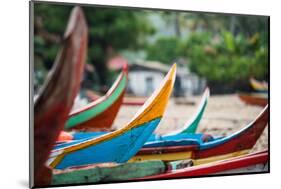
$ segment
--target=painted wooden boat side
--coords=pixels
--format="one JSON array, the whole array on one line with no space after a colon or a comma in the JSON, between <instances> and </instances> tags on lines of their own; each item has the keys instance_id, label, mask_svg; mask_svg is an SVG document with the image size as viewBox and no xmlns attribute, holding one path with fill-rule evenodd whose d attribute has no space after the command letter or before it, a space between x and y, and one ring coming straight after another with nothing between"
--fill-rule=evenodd
<instances>
[{"instance_id":1,"label":"painted wooden boat side","mask_svg":"<svg viewBox=\"0 0 281 189\"><path fill-rule=\"evenodd\" d=\"M261 95L253 94L239 94L239 98L244 102L247 104L252 105L262 106L263 107L267 105L268 103L268 98Z\"/></svg>"},{"instance_id":2,"label":"painted wooden boat side","mask_svg":"<svg viewBox=\"0 0 281 189\"><path fill-rule=\"evenodd\" d=\"M66 130L87 130L87 131L91 130L95 130L106 129L110 128L121 106L126 89L128 77L127 79L127 68L124 68L122 72L118 77L114 83L111 88L106 94L106 95L93 102L82 108L71 113L65 127Z\"/></svg>"},{"instance_id":3,"label":"painted wooden boat side","mask_svg":"<svg viewBox=\"0 0 281 189\"><path fill-rule=\"evenodd\" d=\"M196 144L193 144L191 150L187 147L191 145L183 145L171 147L162 146L161 148L143 148L129 161L140 161L156 159L160 159L164 156L166 161L168 156L170 161L174 158L175 160L181 158L183 153L191 154L187 152L191 151L192 153L191 157L186 156L186 158L198 159L202 159L201 163L202 162L206 162L210 161L206 158L218 157L226 154L234 153L234 154L242 151L246 153L250 149L252 148L259 138L263 131L267 125L268 121L268 105L263 110L257 117L254 121L244 128L237 132L229 136L216 139L212 141L208 142L204 142ZM168 149L177 149L179 153L178 155L176 151L171 151Z\"/></svg>"},{"instance_id":4,"label":"painted wooden boat side","mask_svg":"<svg viewBox=\"0 0 281 189\"><path fill-rule=\"evenodd\" d=\"M63 47L58 54L52 69L39 93L39 97L35 100L34 107L34 167L35 185L37 186L48 185L50 181L50 170L45 165L46 162L53 146L58 137L59 133L62 129L73 104L74 99L79 89L86 57L87 45L87 34L88 30L85 18L83 12L79 7L76 7L72 10L64 36L63 43Z\"/></svg>"},{"instance_id":5,"label":"painted wooden boat side","mask_svg":"<svg viewBox=\"0 0 281 189\"><path fill-rule=\"evenodd\" d=\"M198 127L204 113L210 94L209 88L206 88L204 92L200 102L195 113L193 115L191 119L190 119L185 123L183 128L180 128L180 129L173 132L167 134L166 136L168 136L185 133L195 133Z\"/></svg>"},{"instance_id":6,"label":"painted wooden boat side","mask_svg":"<svg viewBox=\"0 0 281 189\"><path fill-rule=\"evenodd\" d=\"M119 164L107 166L101 165L93 165L82 168L75 168L59 171L55 171L52 181L52 185L74 184L96 183L101 182L120 181L125 180L158 174L166 172L166 165L160 159L155 161L150 161L133 163Z\"/></svg>"},{"instance_id":7,"label":"painted wooden boat side","mask_svg":"<svg viewBox=\"0 0 281 189\"><path fill-rule=\"evenodd\" d=\"M82 165L95 163L112 162L122 163L128 161L143 145L158 125L166 108L174 83L176 70L176 64L174 64L161 85L146 102L142 107L135 115L133 119L124 127L118 130L103 135L98 137L83 141L79 143L54 149L49 159L48 164L52 167L58 169L63 169L72 166Z\"/></svg>"},{"instance_id":8,"label":"painted wooden boat side","mask_svg":"<svg viewBox=\"0 0 281 189\"><path fill-rule=\"evenodd\" d=\"M268 123L268 105L267 105L258 116L255 120L246 127L235 133L227 137L222 138L218 140L210 141L212 142L207 142L202 145L200 145L200 150L193 154L193 158L196 159L209 157L215 155L224 154L233 152L247 149L251 149L255 144L263 132Z\"/></svg>"},{"instance_id":9,"label":"painted wooden boat side","mask_svg":"<svg viewBox=\"0 0 281 189\"><path fill-rule=\"evenodd\" d=\"M202 165L185 168L180 170L176 170L171 172L152 176L135 179L136 180L148 180L159 179L178 178L191 177L198 176L202 176L217 173L222 173L223 171L232 170L240 168L245 168L253 165L260 164L265 164L268 160L268 152L266 151L262 153L252 154L248 155L229 159L206 164Z\"/></svg>"},{"instance_id":10,"label":"painted wooden boat side","mask_svg":"<svg viewBox=\"0 0 281 189\"><path fill-rule=\"evenodd\" d=\"M208 163L212 162L229 158L235 157L249 153L250 150L248 149L245 150L237 151L225 154L220 155L216 155L205 158L193 159L193 154L197 152L196 151L188 150L175 152L163 153L155 154L157 153L149 154L139 154L131 158L128 162L148 161L151 160L160 160L169 162L171 161L184 160L188 159L192 160L194 165L199 165Z\"/></svg>"}]
</instances>

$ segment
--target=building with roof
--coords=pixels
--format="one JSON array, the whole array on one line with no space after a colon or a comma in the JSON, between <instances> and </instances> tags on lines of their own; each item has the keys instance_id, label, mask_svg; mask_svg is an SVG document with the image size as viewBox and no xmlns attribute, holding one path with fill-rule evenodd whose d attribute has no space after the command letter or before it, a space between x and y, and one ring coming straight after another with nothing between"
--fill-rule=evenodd
<instances>
[{"instance_id":1,"label":"building with roof","mask_svg":"<svg viewBox=\"0 0 281 189\"><path fill-rule=\"evenodd\" d=\"M139 60L129 64L129 73L128 77L129 79L127 92L133 95L140 96L149 96L160 84L169 70L171 66L155 61L143 61ZM195 74L190 72L186 65L178 64L176 79L173 92L174 96L181 97L195 95L199 94L203 91L206 86L206 80L203 78L201 78Z\"/></svg>"}]
</instances>

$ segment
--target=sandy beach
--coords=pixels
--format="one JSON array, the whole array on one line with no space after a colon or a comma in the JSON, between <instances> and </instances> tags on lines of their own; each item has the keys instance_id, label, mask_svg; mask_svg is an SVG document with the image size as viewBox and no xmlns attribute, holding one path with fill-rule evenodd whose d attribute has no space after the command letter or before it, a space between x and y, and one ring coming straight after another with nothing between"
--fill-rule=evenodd
<instances>
[{"instance_id":1,"label":"sandy beach","mask_svg":"<svg viewBox=\"0 0 281 189\"><path fill-rule=\"evenodd\" d=\"M252 106L244 104L238 97L235 93L232 95L211 95L205 112L197 130L198 133L203 133L210 134L214 136L225 136L235 132L239 130L249 124L260 113L263 108L258 106ZM201 97L200 95L195 97L190 97L181 101L189 103L175 103L179 100L171 97L169 104L163 117L155 133L163 134L167 133L183 126L196 110ZM115 129L116 128L120 128L131 119L140 107L141 106L124 106L124 104L121 108L113 125ZM267 126L261 137L256 144L252 150L253 151L258 151L263 150L268 148L268 128Z\"/></svg>"}]
</instances>

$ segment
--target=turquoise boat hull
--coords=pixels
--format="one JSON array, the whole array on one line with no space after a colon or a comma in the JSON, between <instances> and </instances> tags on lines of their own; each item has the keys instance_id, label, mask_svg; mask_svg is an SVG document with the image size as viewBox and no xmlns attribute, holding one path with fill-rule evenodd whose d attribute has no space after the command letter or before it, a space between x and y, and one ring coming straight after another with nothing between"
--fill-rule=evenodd
<instances>
[{"instance_id":1,"label":"turquoise boat hull","mask_svg":"<svg viewBox=\"0 0 281 189\"><path fill-rule=\"evenodd\" d=\"M110 162L122 163L126 162L135 155L147 140L158 125L160 121L160 118L151 121L135 128L111 140L95 145L76 152L71 153L63 158L58 165L56 165L55 169L64 169L68 167L99 163ZM76 143L81 143L83 140L87 142L87 139L82 139L69 144L59 145L54 150L59 150L67 146L70 146Z\"/></svg>"}]
</instances>

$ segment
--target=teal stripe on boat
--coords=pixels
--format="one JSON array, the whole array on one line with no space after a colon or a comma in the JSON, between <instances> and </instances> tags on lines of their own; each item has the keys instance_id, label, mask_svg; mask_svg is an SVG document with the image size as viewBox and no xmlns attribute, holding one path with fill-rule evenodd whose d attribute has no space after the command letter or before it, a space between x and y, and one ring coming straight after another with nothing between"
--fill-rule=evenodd
<instances>
[{"instance_id":1,"label":"teal stripe on boat","mask_svg":"<svg viewBox=\"0 0 281 189\"><path fill-rule=\"evenodd\" d=\"M184 130L180 133L195 133L198 127L199 123L200 122L205 109L207 105L207 99L204 103L203 107L196 118L190 125L187 129Z\"/></svg>"},{"instance_id":2,"label":"teal stripe on boat","mask_svg":"<svg viewBox=\"0 0 281 189\"><path fill-rule=\"evenodd\" d=\"M106 110L106 109L116 101L124 90L126 86L127 81L126 76L123 75L122 80L121 80L119 85L118 86L109 97L99 104L87 110L80 113L69 118L67 122L66 121L65 129L69 129L94 117Z\"/></svg>"}]
</instances>

